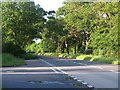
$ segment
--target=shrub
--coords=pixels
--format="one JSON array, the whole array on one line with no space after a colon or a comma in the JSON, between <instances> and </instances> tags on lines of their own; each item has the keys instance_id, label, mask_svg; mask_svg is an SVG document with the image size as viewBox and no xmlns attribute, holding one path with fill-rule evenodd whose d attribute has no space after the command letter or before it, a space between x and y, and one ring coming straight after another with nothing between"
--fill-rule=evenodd
<instances>
[{"instance_id":1,"label":"shrub","mask_svg":"<svg viewBox=\"0 0 120 90\"><path fill-rule=\"evenodd\" d=\"M93 50L89 49L87 50L86 51L85 49L84 54L92 54L93 52Z\"/></svg>"},{"instance_id":2,"label":"shrub","mask_svg":"<svg viewBox=\"0 0 120 90\"><path fill-rule=\"evenodd\" d=\"M24 65L25 63L23 59L17 58L11 54L3 53L4 54L0 55L2 58L2 66L15 66Z\"/></svg>"},{"instance_id":3,"label":"shrub","mask_svg":"<svg viewBox=\"0 0 120 90\"><path fill-rule=\"evenodd\" d=\"M37 59L38 57L38 56L32 53L25 53L27 54L22 54L21 53L20 58L28 60L26 59Z\"/></svg>"},{"instance_id":4,"label":"shrub","mask_svg":"<svg viewBox=\"0 0 120 90\"><path fill-rule=\"evenodd\" d=\"M15 56L19 56L19 54L24 53L25 53L25 51L21 49L22 48L18 45L13 44L12 42L7 42L9 43L3 43L2 46L2 52L5 53L9 53L14 55Z\"/></svg>"}]
</instances>

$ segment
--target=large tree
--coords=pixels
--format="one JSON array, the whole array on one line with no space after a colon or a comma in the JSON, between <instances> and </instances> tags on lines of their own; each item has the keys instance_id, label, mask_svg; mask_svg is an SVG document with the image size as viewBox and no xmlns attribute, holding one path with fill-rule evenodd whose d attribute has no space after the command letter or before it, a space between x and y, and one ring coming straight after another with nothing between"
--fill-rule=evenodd
<instances>
[{"instance_id":1,"label":"large tree","mask_svg":"<svg viewBox=\"0 0 120 90\"><path fill-rule=\"evenodd\" d=\"M23 49L25 45L31 43L32 39L36 37L38 37L41 35L38 33L42 32L42 31L44 24L45 19L42 17L45 15L45 11L38 5L35 6L34 2L4 2L0 3L2 4L2 29L3 39L3 43L7 43L11 42L13 45L17 46L22 49Z\"/></svg>"}]
</instances>

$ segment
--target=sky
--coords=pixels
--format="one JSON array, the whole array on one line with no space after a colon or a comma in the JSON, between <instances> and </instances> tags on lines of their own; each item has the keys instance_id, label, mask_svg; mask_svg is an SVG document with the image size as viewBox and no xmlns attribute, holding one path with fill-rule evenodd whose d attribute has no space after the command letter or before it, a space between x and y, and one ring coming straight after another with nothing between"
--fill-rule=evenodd
<instances>
[{"instance_id":1,"label":"sky","mask_svg":"<svg viewBox=\"0 0 120 90\"><path fill-rule=\"evenodd\" d=\"M65 0L32 0L36 3L34 4L39 4L45 11L49 11L53 10L57 11L58 8L62 6L62 2Z\"/></svg>"}]
</instances>

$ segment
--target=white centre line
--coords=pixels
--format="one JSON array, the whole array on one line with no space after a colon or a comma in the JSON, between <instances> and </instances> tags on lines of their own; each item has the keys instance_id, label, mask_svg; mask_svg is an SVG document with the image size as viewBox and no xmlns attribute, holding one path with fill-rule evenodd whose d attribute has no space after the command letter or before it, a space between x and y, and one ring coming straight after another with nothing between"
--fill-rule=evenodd
<instances>
[{"instance_id":1,"label":"white centre line","mask_svg":"<svg viewBox=\"0 0 120 90\"><path fill-rule=\"evenodd\" d=\"M102 69L104 68L97 66L97 68Z\"/></svg>"},{"instance_id":2,"label":"white centre line","mask_svg":"<svg viewBox=\"0 0 120 90\"><path fill-rule=\"evenodd\" d=\"M65 72L52 64L49 63L42 59L39 59L42 61L55 68L54 71L57 71L55 69L59 70L60 71L65 74L69 74Z\"/></svg>"},{"instance_id":3,"label":"white centre line","mask_svg":"<svg viewBox=\"0 0 120 90\"><path fill-rule=\"evenodd\" d=\"M60 73L53 68L53 67L48 67L51 69L56 73Z\"/></svg>"}]
</instances>

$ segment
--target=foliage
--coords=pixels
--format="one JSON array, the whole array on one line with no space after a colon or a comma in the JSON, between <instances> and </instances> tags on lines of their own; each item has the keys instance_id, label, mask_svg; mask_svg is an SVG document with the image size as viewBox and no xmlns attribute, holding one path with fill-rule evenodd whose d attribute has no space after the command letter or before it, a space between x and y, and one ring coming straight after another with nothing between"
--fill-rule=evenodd
<instances>
[{"instance_id":1,"label":"foliage","mask_svg":"<svg viewBox=\"0 0 120 90\"><path fill-rule=\"evenodd\" d=\"M26 60L31 59L37 59L39 57L35 54L31 53L27 53L25 54L21 54L20 57L21 58Z\"/></svg>"},{"instance_id":2,"label":"foliage","mask_svg":"<svg viewBox=\"0 0 120 90\"><path fill-rule=\"evenodd\" d=\"M19 56L19 54L24 53L25 53L25 51L21 49L21 47L17 45L15 45L11 42L6 42L8 43L3 43L2 46L2 52L5 53L10 53L14 55L15 56Z\"/></svg>"},{"instance_id":3,"label":"foliage","mask_svg":"<svg viewBox=\"0 0 120 90\"><path fill-rule=\"evenodd\" d=\"M36 37L40 37L40 36L39 32L43 32L40 30L42 29L44 25L44 21L45 21L43 17L45 13L45 11L38 5L35 6L34 2L1 2L2 14L2 31L3 41L1 42L6 43L12 42L13 47L15 46L19 46L17 47L13 49L18 49L18 47L20 47L20 49L24 49L24 46L32 42L32 39ZM17 51L16 52L17 54Z\"/></svg>"},{"instance_id":4,"label":"foliage","mask_svg":"<svg viewBox=\"0 0 120 90\"><path fill-rule=\"evenodd\" d=\"M47 39L43 39L40 44L41 52L55 52L55 42L52 40Z\"/></svg>"},{"instance_id":5,"label":"foliage","mask_svg":"<svg viewBox=\"0 0 120 90\"><path fill-rule=\"evenodd\" d=\"M21 52L25 49L27 52L31 52L40 53L44 55L49 55L48 52L49 52L51 56L52 56L56 55L61 57L76 58L86 60L94 60L100 62L106 62L113 63L111 62L117 63L117 59L112 59L108 60L107 61L108 57L112 57L117 58L118 53L119 49L118 36L118 2L65 2L63 6L56 11L58 12L52 11L45 12L39 5L36 5L32 2L18 2L20 3L12 2L3 2L2 5L2 15L3 23L2 21L3 47L3 51L6 52L13 53L14 55L18 52L23 53ZM40 38L41 42L37 44L32 42L33 38ZM83 55L79 55L79 53L86 54L88 54L89 55ZM46 15L47 19L46 21L44 17ZM93 57L97 55L99 56L97 57Z\"/></svg>"},{"instance_id":6,"label":"foliage","mask_svg":"<svg viewBox=\"0 0 120 90\"><path fill-rule=\"evenodd\" d=\"M94 53L94 54L98 55L111 56L116 56L118 52L118 3L112 2L110 3L94 3L93 5L93 9L96 14L99 15L94 22L96 25L93 30L95 31L93 32L92 32L91 36L90 40L91 38L91 46L93 47ZM106 15L106 17L101 16L103 15Z\"/></svg>"},{"instance_id":7,"label":"foliage","mask_svg":"<svg viewBox=\"0 0 120 90\"><path fill-rule=\"evenodd\" d=\"M4 53L0 55L1 58L2 56L2 66L17 66L24 65L25 64L24 60L17 58L10 54Z\"/></svg>"}]
</instances>

